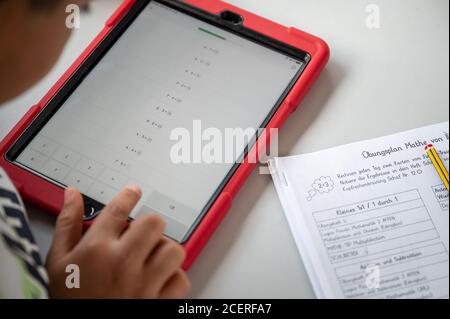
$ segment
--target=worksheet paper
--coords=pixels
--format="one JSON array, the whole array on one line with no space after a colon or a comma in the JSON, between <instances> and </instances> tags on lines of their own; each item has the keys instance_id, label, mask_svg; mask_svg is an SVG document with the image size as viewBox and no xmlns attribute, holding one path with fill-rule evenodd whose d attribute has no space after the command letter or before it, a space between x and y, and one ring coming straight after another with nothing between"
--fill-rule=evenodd
<instances>
[{"instance_id":1,"label":"worksheet paper","mask_svg":"<svg viewBox=\"0 0 450 319\"><path fill-rule=\"evenodd\" d=\"M269 167L288 222L317 296L321 298L449 298L449 194L424 149L427 144L433 143L447 169L449 160L449 123L446 122L389 136L342 146L314 153L284 158L275 158L269 162Z\"/></svg>"}]
</instances>

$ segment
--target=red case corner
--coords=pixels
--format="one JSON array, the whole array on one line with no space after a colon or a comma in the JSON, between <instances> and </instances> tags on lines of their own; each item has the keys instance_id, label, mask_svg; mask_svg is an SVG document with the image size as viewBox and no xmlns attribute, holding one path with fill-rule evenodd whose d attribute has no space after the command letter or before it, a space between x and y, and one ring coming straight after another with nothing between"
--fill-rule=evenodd
<instances>
[{"instance_id":1,"label":"red case corner","mask_svg":"<svg viewBox=\"0 0 450 319\"><path fill-rule=\"evenodd\" d=\"M224 2L217 0L186 0L184 2L209 12L217 14L225 10L230 10L240 14L244 17L244 25L248 28L310 53L311 59L303 73L269 123L266 129L275 128L281 128L288 117L298 106L325 66L329 58L329 49L327 44L321 39L295 28L288 28ZM122 17L134 4L137 0L125 0L107 21L104 28L85 50L42 99L39 103L31 108L4 139L0 144L0 165L9 175L25 200L32 202L54 214L58 214L62 205L63 195L63 190L37 176L18 167L6 161L5 154L26 128L85 60ZM249 162L247 158L258 158L257 149L263 149L270 141L270 130L267 130L266 138L258 140L257 144L251 149L245 161L239 167L209 211L203 219L196 230L184 245L187 255L183 268L186 269L190 268L201 251L230 208L233 200L239 190L256 165Z\"/></svg>"}]
</instances>

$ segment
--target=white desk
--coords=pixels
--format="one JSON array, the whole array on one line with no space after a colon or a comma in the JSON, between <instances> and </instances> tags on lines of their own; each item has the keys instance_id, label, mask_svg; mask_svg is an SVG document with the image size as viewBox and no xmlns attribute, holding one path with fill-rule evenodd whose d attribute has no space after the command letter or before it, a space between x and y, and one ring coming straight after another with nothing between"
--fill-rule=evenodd
<instances>
[{"instance_id":1,"label":"white desk","mask_svg":"<svg viewBox=\"0 0 450 319\"><path fill-rule=\"evenodd\" d=\"M328 0L229 0L229 2L286 25L291 25L321 36L331 45L332 57L327 68L295 115L290 119L280 135L280 155L299 154L364 139L376 137L449 119L449 13L449 2L445 0L377 0L373 1L353 0L340 1ZM237 297L262 298L313 298L314 294L288 229L277 197L269 177L260 175L255 171L236 200L230 212L189 273L193 283L192 297L227 298ZM101 0L93 2L93 11L82 19L81 29L73 36L61 60L50 75L34 88L21 97L0 108L0 137L4 136L30 105L37 101L93 37L120 0ZM30 208L30 217L38 243L46 254L51 240L53 219L35 208ZM379 4L381 11L381 29L367 29L365 7L369 3Z\"/></svg>"}]
</instances>

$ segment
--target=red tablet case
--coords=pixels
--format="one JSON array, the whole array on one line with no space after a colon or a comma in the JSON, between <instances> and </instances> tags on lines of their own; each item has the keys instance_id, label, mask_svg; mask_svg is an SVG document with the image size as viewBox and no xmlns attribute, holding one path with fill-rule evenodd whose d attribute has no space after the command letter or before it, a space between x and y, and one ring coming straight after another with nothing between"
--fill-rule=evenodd
<instances>
[{"instance_id":1,"label":"red tablet case","mask_svg":"<svg viewBox=\"0 0 450 319\"><path fill-rule=\"evenodd\" d=\"M269 123L266 129L275 128L280 128L288 117L298 106L328 61L329 55L329 48L323 40L297 29L285 27L226 3L218 0L188 0L184 2L215 14L218 14L225 10L230 10L243 16L246 27L309 53L312 58L303 73ZM5 154L22 133L85 60L95 48L125 14L134 4L136 0L125 0L107 21L104 28L86 49L48 92L39 103L30 109L0 144L0 165L7 172L24 199L41 207L54 214L58 214L62 206L63 198L63 190L39 177L5 160ZM240 166L192 235L184 245L187 255L183 268L188 269L192 264L231 206L234 198L256 164L246 160ZM252 158L270 142L270 130L267 130L266 137L258 142L250 151L247 158Z\"/></svg>"}]
</instances>

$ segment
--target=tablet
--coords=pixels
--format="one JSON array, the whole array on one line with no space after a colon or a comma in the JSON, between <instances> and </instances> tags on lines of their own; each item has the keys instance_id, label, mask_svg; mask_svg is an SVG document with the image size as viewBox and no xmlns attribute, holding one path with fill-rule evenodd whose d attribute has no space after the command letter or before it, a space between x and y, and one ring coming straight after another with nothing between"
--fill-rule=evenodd
<instances>
[{"instance_id":1,"label":"tablet","mask_svg":"<svg viewBox=\"0 0 450 319\"><path fill-rule=\"evenodd\" d=\"M258 138L258 129L266 127L306 68L311 58L309 53L244 27L245 17L227 10L214 14L174 1L146 1L135 2L120 21L102 40L22 133L6 154L7 160L14 165L61 188L72 186L82 191L86 205L86 221L94 218L109 201L127 184L139 184L143 190L143 197L129 216L132 220L143 214L157 214L167 222L166 235L181 243L185 243L195 231ZM229 157L230 148L226 146L227 131L238 129L256 133L246 136L246 144L232 144L233 160ZM211 144L217 146L213 152L223 153L222 157L213 154L214 161L205 159L205 152L211 156Z\"/></svg>"}]
</instances>

